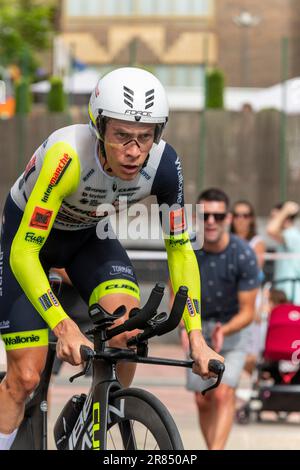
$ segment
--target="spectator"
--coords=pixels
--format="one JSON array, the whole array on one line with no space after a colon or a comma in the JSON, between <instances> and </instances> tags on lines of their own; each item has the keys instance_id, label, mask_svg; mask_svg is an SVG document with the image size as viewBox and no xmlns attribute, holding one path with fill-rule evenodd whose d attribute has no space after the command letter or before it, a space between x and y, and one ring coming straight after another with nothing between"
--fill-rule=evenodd
<instances>
[{"instance_id":1,"label":"spectator","mask_svg":"<svg viewBox=\"0 0 300 470\"><path fill-rule=\"evenodd\" d=\"M258 281L258 270L255 254L245 241L227 232L232 218L229 212L229 201L227 196L223 191L216 189L210 189L200 194L198 201L204 206L204 247L196 252L201 274L202 295L201 304L203 323L203 334L215 350L220 352L225 358L225 371L222 382L218 388L209 392L203 397L200 391L208 386L189 370L188 374L187 389L194 391L199 416L200 424L208 449L223 449L225 445L231 429L235 413L235 392L246 357L247 330L243 330L253 320ZM183 329L181 333L183 346L187 346L187 338Z\"/></svg>"},{"instance_id":2,"label":"spectator","mask_svg":"<svg viewBox=\"0 0 300 470\"><path fill-rule=\"evenodd\" d=\"M232 213L232 217L231 232L241 238L247 241L256 254L258 264L261 269L263 268L264 260L264 256L266 247L262 237L257 234L256 222L256 218L254 209L252 205L249 201L244 200L240 200L235 203L233 207Z\"/></svg>"},{"instance_id":3,"label":"spectator","mask_svg":"<svg viewBox=\"0 0 300 470\"><path fill-rule=\"evenodd\" d=\"M300 305L300 282L293 283L292 281L300 278L300 231L295 225L295 219L299 212L300 207L296 202L290 201L278 204L272 209L267 227L267 234L271 237L278 243L277 248L277 253L285 253L291 256L284 258L275 260L274 280L276 281L275 287L285 292L289 300ZM292 280L290 282L278 282L284 279Z\"/></svg>"},{"instance_id":4,"label":"spectator","mask_svg":"<svg viewBox=\"0 0 300 470\"><path fill-rule=\"evenodd\" d=\"M250 246L255 252L260 270L259 280L262 282L263 278L263 272L264 256L266 247L262 237L257 234L255 212L251 202L244 200L239 200L233 205L232 216L231 232L248 242ZM245 365L245 370L251 375L253 372L256 365L258 355L260 351L261 343L261 328L260 307L262 299L261 290L259 289L256 300L256 314L253 322L249 327L249 342L248 353Z\"/></svg>"}]
</instances>

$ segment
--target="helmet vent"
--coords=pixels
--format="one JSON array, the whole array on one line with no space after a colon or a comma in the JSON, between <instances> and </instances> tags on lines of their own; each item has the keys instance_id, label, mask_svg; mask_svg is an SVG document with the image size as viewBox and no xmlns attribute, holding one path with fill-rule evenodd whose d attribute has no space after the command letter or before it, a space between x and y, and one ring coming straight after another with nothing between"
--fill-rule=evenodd
<instances>
[{"instance_id":1,"label":"helmet vent","mask_svg":"<svg viewBox=\"0 0 300 470\"><path fill-rule=\"evenodd\" d=\"M153 106L154 104L154 89L150 90L145 93L146 100L145 98L145 105L146 103L145 109L147 109Z\"/></svg>"},{"instance_id":2,"label":"helmet vent","mask_svg":"<svg viewBox=\"0 0 300 470\"><path fill-rule=\"evenodd\" d=\"M134 92L132 90L125 86L123 86L124 94L124 103L130 107L131 108L133 108L133 100Z\"/></svg>"}]
</instances>

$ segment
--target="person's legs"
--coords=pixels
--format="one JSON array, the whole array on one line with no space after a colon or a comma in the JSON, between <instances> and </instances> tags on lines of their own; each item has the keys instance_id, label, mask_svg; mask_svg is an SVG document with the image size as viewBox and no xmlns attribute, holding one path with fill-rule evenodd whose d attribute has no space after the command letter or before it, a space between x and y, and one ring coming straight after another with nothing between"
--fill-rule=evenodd
<instances>
[{"instance_id":1,"label":"person's legs","mask_svg":"<svg viewBox=\"0 0 300 470\"><path fill-rule=\"evenodd\" d=\"M203 390L207 387L206 382L200 377L189 371L187 375L187 388L192 391L196 392L195 396L199 419L200 427L207 445L208 449L223 449L228 438L233 422L235 411L235 390L239 382L239 379L245 362L246 352L233 350L229 351L220 351L225 360L225 371L221 383L217 389L210 391L204 396L199 392Z\"/></svg>"},{"instance_id":2,"label":"person's legs","mask_svg":"<svg viewBox=\"0 0 300 470\"><path fill-rule=\"evenodd\" d=\"M214 409L212 405L211 393L208 392L204 397L200 392L195 392L195 399L198 413L200 428L204 437L208 450L211 446L213 438L215 424L214 421Z\"/></svg>"},{"instance_id":3,"label":"person's legs","mask_svg":"<svg viewBox=\"0 0 300 470\"><path fill-rule=\"evenodd\" d=\"M220 450L224 449L226 443L232 426L235 413L235 389L225 384L221 384L215 391L212 391L212 396L211 405L213 412L213 432L211 435L209 450Z\"/></svg>"},{"instance_id":4,"label":"person's legs","mask_svg":"<svg viewBox=\"0 0 300 470\"><path fill-rule=\"evenodd\" d=\"M39 383L41 374L44 368L47 352L47 347L24 348L16 350L7 351L7 373L0 385L0 431L2 439L0 441L3 447L5 446L5 435L8 437L15 429L19 427L24 415L25 401L28 396L32 393Z\"/></svg>"},{"instance_id":5,"label":"person's legs","mask_svg":"<svg viewBox=\"0 0 300 470\"><path fill-rule=\"evenodd\" d=\"M65 268L73 284L87 304L91 305L98 302L107 312L112 313L121 305L126 306L126 314L120 319L115 322L115 326L122 323L126 320L131 309L139 306L140 296L139 289L133 268L126 252L118 240L114 238L101 240L94 234L81 249L70 265ZM120 363L117 367L119 378L123 385L128 386L131 382L136 368L134 364L130 363ZM110 340L109 345L113 347L126 348L128 339L139 332L137 330L122 334Z\"/></svg>"}]
</instances>

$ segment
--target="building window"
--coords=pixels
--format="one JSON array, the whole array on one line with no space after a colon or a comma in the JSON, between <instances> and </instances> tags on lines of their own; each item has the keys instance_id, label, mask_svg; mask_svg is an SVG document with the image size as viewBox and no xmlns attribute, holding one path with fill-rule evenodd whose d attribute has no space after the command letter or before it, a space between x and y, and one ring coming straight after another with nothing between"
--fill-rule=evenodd
<instances>
[{"instance_id":1,"label":"building window","mask_svg":"<svg viewBox=\"0 0 300 470\"><path fill-rule=\"evenodd\" d=\"M144 68L152 73L161 81L164 86L169 87L198 87L203 86L204 82L204 67L199 65L195 66L189 65L150 65ZM113 66L109 65L110 66L105 66L95 67L100 77L111 71L119 67L123 67L125 65L117 65Z\"/></svg>"},{"instance_id":2,"label":"building window","mask_svg":"<svg viewBox=\"0 0 300 470\"><path fill-rule=\"evenodd\" d=\"M66 4L67 16L118 16L122 15L127 16L134 15L147 16L208 16L212 14L214 5L214 0L66 0Z\"/></svg>"}]
</instances>

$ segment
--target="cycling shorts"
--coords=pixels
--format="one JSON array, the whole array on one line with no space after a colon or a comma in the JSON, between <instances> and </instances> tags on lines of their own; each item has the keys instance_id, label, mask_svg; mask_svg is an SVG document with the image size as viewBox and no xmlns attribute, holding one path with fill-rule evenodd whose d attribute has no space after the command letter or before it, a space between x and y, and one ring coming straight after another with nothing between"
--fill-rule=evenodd
<instances>
[{"instance_id":1,"label":"cycling shorts","mask_svg":"<svg viewBox=\"0 0 300 470\"><path fill-rule=\"evenodd\" d=\"M98 239L95 228L73 231L65 231L53 228L40 252L40 261L47 275L51 267L65 268L71 282L87 305L95 303L105 295L114 293L129 294L139 300L139 288L132 265L125 250L116 238ZM10 266L9 258L12 243L21 221L23 213L17 206L9 195L5 205L2 224L0 258L0 332L8 349L46 345L48 341L48 326L30 302L15 278ZM37 341L34 345L28 339L40 336L35 332L39 330L42 341ZM22 341L22 335L15 335L21 332L27 332L26 338ZM34 284L34 272L31 280ZM10 337L10 342L4 339ZM47 331L47 340L45 336Z\"/></svg>"}]
</instances>

